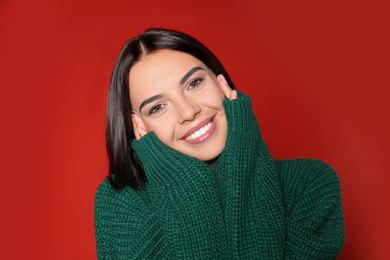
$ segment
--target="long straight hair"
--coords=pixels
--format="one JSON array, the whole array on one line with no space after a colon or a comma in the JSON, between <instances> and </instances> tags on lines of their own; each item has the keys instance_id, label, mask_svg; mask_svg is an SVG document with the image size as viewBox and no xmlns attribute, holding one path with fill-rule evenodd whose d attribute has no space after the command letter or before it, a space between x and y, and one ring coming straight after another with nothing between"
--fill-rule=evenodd
<instances>
[{"instance_id":1,"label":"long straight hair","mask_svg":"<svg viewBox=\"0 0 390 260\"><path fill-rule=\"evenodd\" d=\"M129 92L129 73L132 66L144 56L157 50L168 49L179 51L190 54L201 61L216 75L223 74L231 88L235 89L234 84L221 63L213 53L204 45L196 39L185 33L168 29L154 28L145 31L138 36L129 40L121 50L117 59L112 73L107 104L106 141L106 146L109 162L109 167L108 178L112 186L116 189L120 189L127 185L134 189L136 189L147 180L143 167L138 157L131 146L131 142L135 137L130 119L131 115L131 106Z\"/></svg>"}]
</instances>

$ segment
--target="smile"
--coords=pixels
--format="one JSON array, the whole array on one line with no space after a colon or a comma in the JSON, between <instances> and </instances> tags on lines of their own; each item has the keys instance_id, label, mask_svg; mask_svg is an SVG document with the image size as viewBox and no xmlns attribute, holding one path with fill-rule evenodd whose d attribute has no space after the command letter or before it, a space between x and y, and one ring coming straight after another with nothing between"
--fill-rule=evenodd
<instances>
[{"instance_id":1,"label":"smile","mask_svg":"<svg viewBox=\"0 0 390 260\"><path fill-rule=\"evenodd\" d=\"M196 126L190 129L181 140L191 144L198 144L202 143L206 141L214 134L216 126L216 123L215 116L213 116L202 121Z\"/></svg>"},{"instance_id":2,"label":"smile","mask_svg":"<svg viewBox=\"0 0 390 260\"><path fill-rule=\"evenodd\" d=\"M212 122L209 122L209 123L200 129L184 139L191 140L192 140L198 137L199 137L204 134L208 131L212 124Z\"/></svg>"}]
</instances>

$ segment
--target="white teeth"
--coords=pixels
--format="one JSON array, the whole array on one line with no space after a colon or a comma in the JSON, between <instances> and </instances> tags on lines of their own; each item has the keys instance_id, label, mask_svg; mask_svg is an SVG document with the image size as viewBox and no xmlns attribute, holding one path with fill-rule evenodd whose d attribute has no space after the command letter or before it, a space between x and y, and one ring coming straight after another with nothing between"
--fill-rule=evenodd
<instances>
[{"instance_id":1,"label":"white teeth","mask_svg":"<svg viewBox=\"0 0 390 260\"><path fill-rule=\"evenodd\" d=\"M208 131L212 124L212 122L209 122L208 124L203 127L187 137L186 138L187 140L191 140L201 136L202 135Z\"/></svg>"}]
</instances>

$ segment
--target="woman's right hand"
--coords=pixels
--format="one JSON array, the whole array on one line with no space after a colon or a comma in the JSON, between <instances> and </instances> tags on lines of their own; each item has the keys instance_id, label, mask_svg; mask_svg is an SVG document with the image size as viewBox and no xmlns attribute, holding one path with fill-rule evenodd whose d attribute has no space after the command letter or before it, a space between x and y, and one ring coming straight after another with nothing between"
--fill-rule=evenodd
<instances>
[{"instance_id":1,"label":"woman's right hand","mask_svg":"<svg viewBox=\"0 0 390 260\"><path fill-rule=\"evenodd\" d=\"M133 129L134 134L137 141L141 139L142 137L148 133L148 131L147 131L143 121L142 120L142 119L135 114L131 114L131 117Z\"/></svg>"}]
</instances>

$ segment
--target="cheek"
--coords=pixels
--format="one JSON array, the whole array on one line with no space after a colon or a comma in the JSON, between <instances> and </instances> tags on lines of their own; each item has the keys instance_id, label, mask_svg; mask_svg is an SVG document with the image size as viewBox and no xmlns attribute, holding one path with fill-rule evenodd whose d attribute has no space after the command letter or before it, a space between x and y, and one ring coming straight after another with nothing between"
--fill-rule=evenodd
<instances>
[{"instance_id":1,"label":"cheek","mask_svg":"<svg viewBox=\"0 0 390 260\"><path fill-rule=\"evenodd\" d=\"M172 139L174 131L174 123L169 120L165 118L160 118L162 119L144 120L144 122L147 132L154 132L160 141L165 144L169 146L169 145L172 141Z\"/></svg>"},{"instance_id":2,"label":"cheek","mask_svg":"<svg viewBox=\"0 0 390 260\"><path fill-rule=\"evenodd\" d=\"M225 98L225 97L224 93L219 85L219 84L216 77L212 79L212 85L211 90L214 94L217 97L223 101Z\"/></svg>"},{"instance_id":3,"label":"cheek","mask_svg":"<svg viewBox=\"0 0 390 260\"><path fill-rule=\"evenodd\" d=\"M220 89L218 85L214 85L214 84L207 89L207 93L202 95L202 99L208 104L214 107L217 107L222 106L222 103L225 98L225 96L221 89Z\"/></svg>"}]
</instances>

